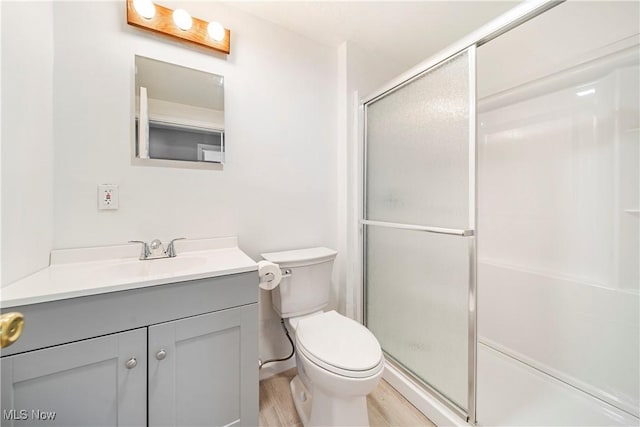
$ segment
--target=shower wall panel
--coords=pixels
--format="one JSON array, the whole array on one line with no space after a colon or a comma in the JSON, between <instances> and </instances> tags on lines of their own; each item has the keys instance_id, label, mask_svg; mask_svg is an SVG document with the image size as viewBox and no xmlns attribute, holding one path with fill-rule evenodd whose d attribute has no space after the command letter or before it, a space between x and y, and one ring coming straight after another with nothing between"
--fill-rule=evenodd
<instances>
[{"instance_id":1,"label":"shower wall panel","mask_svg":"<svg viewBox=\"0 0 640 427\"><path fill-rule=\"evenodd\" d=\"M492 48L491 42L478 50L479 79L496 70L487 59L498 55L519 59L536 69L509 67L504 80L520 83L479 100L478 121L478 320L479 347L478 366L478 422L483 425L623 425L640 423L640 218L637 210L640 205L640 107L638 24L625 18L639 5L570 2L561 5L501 37L507 38ZM554 23L559 20L570 25L575 33L568 37ZM477 83L485 90L500 80L500 71L487 78L492 84ZM610 22L602 18L613 13L622 16ZM554 60L536 62L544 54ZM584 47L586 39L600 43ZM531 49L522 51L524 39ZM515 397L517 389L527 398Z\"/></svg>"}]
</instances>

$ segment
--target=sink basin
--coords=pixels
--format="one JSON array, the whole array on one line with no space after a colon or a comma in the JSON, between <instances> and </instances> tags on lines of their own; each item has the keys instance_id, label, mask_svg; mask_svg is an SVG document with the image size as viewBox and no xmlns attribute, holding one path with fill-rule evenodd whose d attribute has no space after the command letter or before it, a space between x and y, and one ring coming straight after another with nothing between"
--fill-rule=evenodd
<instances>
[{"instance_id":1,"label":"sink basin","mask_svg":"<svg viewBox=\"0 0 640 427\"><path fill-rule=\"evenodd\" d=\"M140 263L148 263L150 274L156 275L157 274L169 274L181 272L185 270L197 269L203 266L206 262L206 257L175 257L173 258L167 258L154 260L140 261Z\"/></svg>"},{"instance_id":2,"label":"sink basin","mask_svg":"<svg viewBox=\"0 0 640 427\"><path fill-rule=\"evenodd\" d=\"M206 257L179 257L165 258L152 260L136 261L131 261L99 267L93 272L97 275L105 276L103 278L139 278L149 276L171 276L177 274L183 273L188 270L197 270L206 264Z\"/></svg>"}]
</instances>

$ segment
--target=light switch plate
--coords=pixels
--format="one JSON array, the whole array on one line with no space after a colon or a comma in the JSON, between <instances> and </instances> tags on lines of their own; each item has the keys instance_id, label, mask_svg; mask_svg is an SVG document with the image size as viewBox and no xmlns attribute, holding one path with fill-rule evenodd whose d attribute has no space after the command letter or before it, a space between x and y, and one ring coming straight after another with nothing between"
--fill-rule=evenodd
<instances>
[{"instance_id":1,"label":"light switch plate","mask_svg":"<svg viewBox=\"0 0 640 427\"><path fill-rule=\"evenodd\" d=\"M114 184L99 184L98 187L98 210L117 210L119 207L119 196L118 185Z\"/></svg>"}]
</instances>

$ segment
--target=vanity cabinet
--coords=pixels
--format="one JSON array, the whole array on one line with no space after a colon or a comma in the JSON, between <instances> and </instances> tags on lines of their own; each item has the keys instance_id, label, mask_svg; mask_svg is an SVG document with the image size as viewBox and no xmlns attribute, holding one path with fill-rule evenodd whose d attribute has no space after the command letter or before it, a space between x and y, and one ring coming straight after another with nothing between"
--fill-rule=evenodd
<instances>
[{"instance_id":1,"label":"vanity cabinet","mask_svg":"<svg viewBox=\"0 0 640 427\"><path fill-rule=\"evenodd\" d=\"M146 342L147 332L145 328L135 330L29 352L3 358L1 362L2 388L2 426L44 425L49 426L121 425L144 426L146 422L146 395L147 381Z\"/></svg>"},{"instance_id":2,"label":"vanity cabinet","mask_svg":"<svg viewBox=\"0 0 640 427\"><path fill-rule=\"evenodd\" d=\"M149 426L225 426L240 425L240 420L255 419L255 409L250 405L243 405L242 396L251 395L256 385L250 368L248 372L243 371L242 367L256 365L258 359L250 356L257 354L255 307L250 306L221 311L149 327Z\"/></svg>"},{"instance_id":3,"label":"vanity cabinet","mask_svg":"<svg viewBox=\"0 0 640 427\"><path fill-rule=\"evenodd\" d=\"M1 368L2 380L2 426L38 425L91 426L216 426L239 425L254 426L258 424L258 398L257 273L252 272L30 305L10 308L25 315L25 329L19 341L2 350ZM42 419L52 412L56 414L54 419Z\"/></svg>"}]
</instances>

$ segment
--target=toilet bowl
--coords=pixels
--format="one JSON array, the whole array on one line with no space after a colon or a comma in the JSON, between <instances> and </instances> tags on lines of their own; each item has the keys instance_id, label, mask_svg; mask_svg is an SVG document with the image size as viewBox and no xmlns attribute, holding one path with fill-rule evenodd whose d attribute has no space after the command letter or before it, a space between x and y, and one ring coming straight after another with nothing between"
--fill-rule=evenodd
<instances>
[{"instance_id":1,"label":"toilet bowl","mask_svg":"<svg viewBox=\"0 0 640 427\"><path fill-rule=\"evenodd\" d=\"M297 411L305 426L369 426L366 400L366 395L373 391L379 382L384 368L384 358L377 340L370 331L360 324L333 311L305 317L297 322L292 322L295 326L297 376L291 382L292 394Z\"/></svg>"},{"instance_id":2,"label":"toilet bowl","mask_svg":"<svg viewBox=\"0 0 640 427\"><path fill-rule=\"evenodd\" d=\"M282 281L271 291L272 307L281 318L286 319L291 330L295 332L297 374L290 385L296 409L305 427L314 426L369 426L366 399L366 395L375 389L382 375L385 362L379 343L373 334L363 325L333 311L322 312L328 304L331 285L332 267L337 252L326 247L313 248L262 254L264 259L278 265L283 272Z\"/></svg>"}]
</instances>

